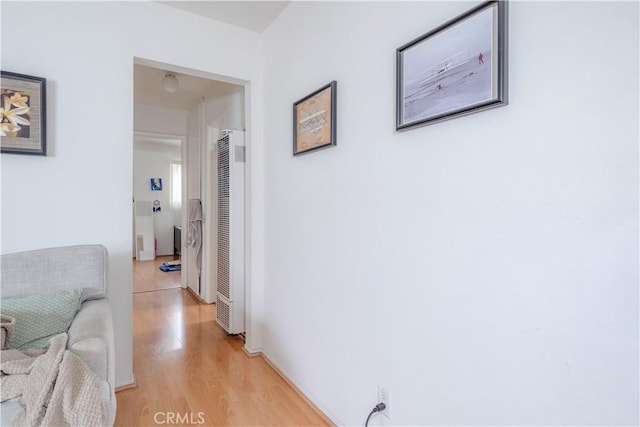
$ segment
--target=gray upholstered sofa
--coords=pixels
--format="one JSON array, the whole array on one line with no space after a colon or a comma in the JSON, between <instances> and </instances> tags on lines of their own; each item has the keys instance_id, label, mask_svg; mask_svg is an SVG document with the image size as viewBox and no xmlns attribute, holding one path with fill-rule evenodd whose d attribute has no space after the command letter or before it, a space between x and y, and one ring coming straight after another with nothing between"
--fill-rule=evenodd
<instances>
[{"instance_id":1,"label":"gray upholstered sofa","mask_svg":"<svg viewBox=\"0 0 640 427\"><path fill-rule=\"evenodd\" d=\"M101 380L101 393L107 412L107 425L112 425L115 418L116 406L113 322L110 304L106 296L108 265L108 254L106 248L100 245L81 245L46 249L2 255L0 259L1 267L0 285L3 298L20 297L41 293L49 293L72 289L83 289L80 308L71 324L68 334L68 348L82 359ZM1 405L1 425L8 425L13 416L20 410L19 403L8 401Z\"/></svg>"}]
</instances>

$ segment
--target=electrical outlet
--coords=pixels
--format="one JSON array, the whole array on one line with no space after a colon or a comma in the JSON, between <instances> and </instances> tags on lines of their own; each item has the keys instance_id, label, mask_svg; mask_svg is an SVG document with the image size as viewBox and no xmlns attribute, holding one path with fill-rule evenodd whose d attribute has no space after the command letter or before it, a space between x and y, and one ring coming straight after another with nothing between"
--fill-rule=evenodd
<instances>
[{"instance_id":1,"label":"electrical outlet","mask_svg":"<svg viewBox=\"0 0 640 427\"><path fill-rule=\"evenodd\" d=\"M381 403L380 402L385 404L385 410L380 412L381 413L385 416L390 419L391 418L390 409L390 394L389 389L379 384L378 389L378 403Z\"/></svg>"}]
</instances>

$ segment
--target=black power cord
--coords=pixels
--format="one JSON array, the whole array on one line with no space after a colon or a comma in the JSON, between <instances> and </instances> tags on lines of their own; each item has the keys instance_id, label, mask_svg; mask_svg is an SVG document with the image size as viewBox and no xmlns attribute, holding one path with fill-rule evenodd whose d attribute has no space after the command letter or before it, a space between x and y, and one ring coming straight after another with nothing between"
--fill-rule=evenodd
<instances>
[{"instance_id":1,"label":"black power cord","mask_svg":"<svg viewBox=\"0 0 640 427\"><path fill-rule=\"evenodd\" d=\"M368 427L368 423L371 417L374 413L384 411L386 407L386 406L383 402L379 403L372 409L367 418L365 423L365 427Z\"/></svg>"}]
</instances>

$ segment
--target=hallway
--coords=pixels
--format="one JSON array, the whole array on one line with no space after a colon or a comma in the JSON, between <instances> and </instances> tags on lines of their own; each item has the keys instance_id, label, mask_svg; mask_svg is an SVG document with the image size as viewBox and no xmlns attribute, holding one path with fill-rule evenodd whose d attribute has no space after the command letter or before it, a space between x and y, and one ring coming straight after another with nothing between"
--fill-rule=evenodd
<instances>
[{"instance_id":1,"label":"hallway","mask_svg":"<svg viewBox=\"0 0 640 427\"><path fill-rule=\"evenodd\" d=\"M118 406L115 426L148 426L164 424L173 425L199 424L208 426L329 425L327 420L317 414L262 357L248 357L242 349L243 339L237 336L229 336L215 323L215 305L203 305L187 290L179 288L151 292L133 293L133 324L134 356L133 367L138 387L122 390L117 393Z\"/></svg>"}]
</instances>

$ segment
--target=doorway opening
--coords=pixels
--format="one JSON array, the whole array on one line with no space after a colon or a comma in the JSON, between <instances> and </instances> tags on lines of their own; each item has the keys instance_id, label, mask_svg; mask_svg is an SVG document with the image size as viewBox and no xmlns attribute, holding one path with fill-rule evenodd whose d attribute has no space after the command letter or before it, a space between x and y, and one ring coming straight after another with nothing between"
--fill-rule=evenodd
<instances>
[{"instance_id":1,"label":"doorway opening","mask_svg":"<svg viewBox=\"0 0 640 427\"><path fill-rule=\"evenodd\" d=\"M133 293L168 289L182 286L180 257L183 214L183 201L182 150L187 141L185 136L135 131L133 147L133 231L132 239L133 245Z\"/></svg>"},{"instance_id":2,"label":"doorway opening","mask_svg":"<svg viewBox=\"0 0 640 427\"><path fill-rule=\"evenodd\" d=\"M215 154L217 141L230 131L244 132L247 107L247 90L248 82L148 60L136 58L134 62L134 210L134 228L132 239L134 266L134 293L171 287L181 286L190 292L202 303L216 303L217 255L218 239L216 191L217 164ZM146 226L152 236L145 239L144 221L139 219L145 211L150 213L152 225ZM172 271L156 272L162 264L179 267ZM160 284L157 273L174 279L167 284ZM140 265L149 265L154 275L141 273Z\"/></svg>"}]
</instances>

